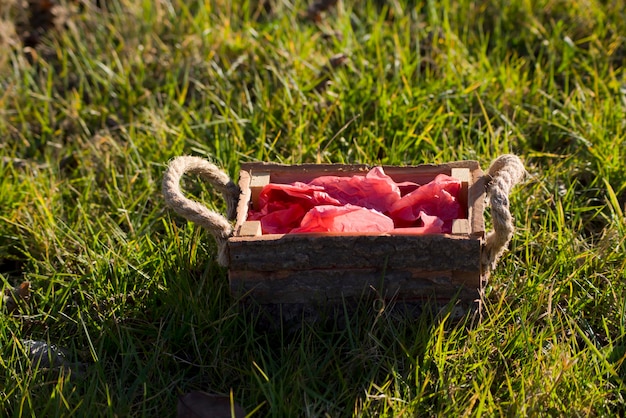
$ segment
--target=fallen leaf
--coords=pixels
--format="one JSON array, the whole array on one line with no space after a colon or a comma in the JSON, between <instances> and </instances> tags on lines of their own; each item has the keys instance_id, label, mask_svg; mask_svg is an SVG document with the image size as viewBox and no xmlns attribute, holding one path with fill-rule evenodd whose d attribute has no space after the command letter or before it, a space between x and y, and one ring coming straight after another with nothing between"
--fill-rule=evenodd
<instances>
[{"instance_id":1,"label":"fallen leaf","mask_svg":"<svg viewBox=\"0 0 626 418\"><path fill-rule=\"evenodd\" d=\"M336 5L337 0L316 0L311 4L307 10L307 17L311 20L317 23L321 22L322 18L321 13L327 10Z\"/></svg>"},{"instance_id":2,"label":"fallen leaf","mask_svg":"<svg viewBox=\"0 0 626 418\"><path fill-rule=\"evenodd\" d=\"M51 0L28 0L27 4L29 17L27 27L23 28L22 39L25 47L35 47L40 43L41 39L54 25L54 21L55 17L53 13L53 9L55 5Z\"/></svg>"},{"instance_id":3,"label":"fallen leaf","mask_svg":"<svg viewBox=\"0 0 626 418\"><path fill-rule=\"evenodd\" d=\"M25 305L29 302L30 298L30 282L26 281L22 283L17 287L4 290L3 303L6 307L8 313L13 313L21 307L25 307Z\"/></svg>"},{"instance_id":4,"label":"fallen leaf","mask_svg":"<svg viewBox=\"0 0 626 418\"><path fill-rule=\"evenodd\" d=\"M244 418L246 414L242 407L231 401L229 396L208 393L201 391L194 391L184 395L179 398L177 409L177 418Z\"/></svg>"}]
</instances>

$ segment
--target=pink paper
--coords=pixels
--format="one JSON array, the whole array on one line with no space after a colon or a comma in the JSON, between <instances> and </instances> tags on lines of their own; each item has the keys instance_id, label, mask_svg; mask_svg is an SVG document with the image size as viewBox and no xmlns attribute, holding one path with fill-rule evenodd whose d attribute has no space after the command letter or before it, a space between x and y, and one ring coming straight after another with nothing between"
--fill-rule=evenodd
<instances>
[{"instance_id":1,"label":"pink paper","mask_svg":"<svg viewBox=\"0 0 626 418\"><path fill-rule=\"evenodd\" d=\"M308 210L296 203L284 206L286 208L273 211L265 215L260 218L262 230L263 234L282 234L291 232L293 228L298 228L300 225L303 218L306 214Z\"/></svg>"},{"instance_id":2,"label":"pink paper","mask_svg":"<svg viewBox=\"0 0 626 418\"><path fill-rule=\"evenodd\" d=\"M300 228L296 228L291 231L293 233L329 232L359 232L363 233L368 232L384 233L393 230L394 226L393 221L388 217L378 211L349 204L342 206L335 206L327 205L317 206L308 211L302 220Z\"/></svg>"},{"instance_id":3,"label":"pink paper","mask_svg":"<svg viewBox=\"0 0 626 418\"><path fill-rule=\"evenodd\" d=\"M297 202L302 205L311 207L324 204L341 205L342 203L336 199L330 197L323 187L299 182L291 184L276 184L270 183L263 188L259 196L259 206L263 209L267 208L270 212L275 205L280 206L286 202Z\"/></svg>"},{"instance_id":4,"label":"pink paper","mask_svg":"<svg viewBox=\"0 0 626 418\"><path fill-rule=\"evenodd\" d=\"M390 215L396 222L396 226L410 226L419 218L421 213L437 217L444 221L449 221L464 217L463 211L457 199L461 186L461 181L443 174L439 174L434 180L427 184L422 186L403 197L398 201L393 204L390 210Z\"/></svg>"},{"instance_id":5,"label":"pink paper","mask_svg":"<svg viewBox=\"0 0 626 418\"><path fill-rule=\"evenodd\" d=\"M410 182L396 183L386 175L381 167L376 167L366 174L347 177L331 176L321 176L308 183L296 182L292 184L267 184L260 193L257 211L251 210L247 219L261 221L263 234L273 234L315 232L369 232L403 234L417 234L450 233L453 220L466 216L457 199L461 185L460 180L441 174L428 184L421 186Z\"/></svg>"},{"instance_id":6,"label":"pink paper","mask_svg":"<svg viewBox=\"0 0 626 418\"><path fill-rule=\"evenodd\" d=\"M395 228L392 232L392 234L397 235L421 235L428 234L447 233L449 232L446 227L444 221L436 216L431 216L427 215L423 212L419 212L419 218L424 226L413 227Z\"/></svg>"},{"instance_id":7,"label":"pink paper","mask_svg":"<svg viewBox=\"0 0 626 418\"><path fill-rule=\"evenodd\" d=\"M357 175L348 177L330 176L322 176L315 179L309 183L309 185L322 187L330 196L338 200L343 204L350 204L377 210L381 212L387 212L396 201L400 200L400 189L396 183L388 176L384 172L382 167L375 167L368 172L365 176Z\"/></svg>"},{"instance_id":8,"label":"pink paper","mask_svg":"<svg viewBox=\"0 0 626 418\"><path fill-rule=\"evenodd\" d=\"M318 205L335 205L340 206L342 203L328 195L322 187L309 185L305 183L298 182L291 184L268 184L261 191L258 204L261 210L249 212L248 219L261 221L262 233L267 234L277 234L288 233L294 228L299 227L303 217L310 209Z\"/></svg>"}]
</instances>

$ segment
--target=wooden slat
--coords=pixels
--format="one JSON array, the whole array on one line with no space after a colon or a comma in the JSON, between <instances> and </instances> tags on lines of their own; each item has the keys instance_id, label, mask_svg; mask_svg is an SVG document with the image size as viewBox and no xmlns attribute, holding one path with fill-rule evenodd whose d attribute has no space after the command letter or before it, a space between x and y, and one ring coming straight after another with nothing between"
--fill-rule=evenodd
<instances>
[{"instance_id":1,"label":"wooden slat","mask_svg":"<svg viewBox=\"0 0 626 418\"><path fill-rule=\"evenodd\" d=\"M238 231L238 236L247 237L257 237L262 235L262 227L260 221L246 221L241 226Z\"/></svg>"},{"instance_id":2,"label":"wooden slat","mask_svg":"<svg viewBox=\"0 0 626 418\"><path fill-rule=\"evenodd\" d=\"M472 180L469 185L468 192L468 200L467 204L468 210L468 219L470 223L470 237L478 239L483 239L485 234L484 215L485 196L486 186L486 182L484 174L479 167L471 172Z\"/></svg>"},{"instance_id":3,"label":"wooden slat","mask_svg":"<svg viewBox=\"0 0 626 418\"><path fill-rule=\"evenodd\" d=\"M286 165L271 163L256 163L242 163L241 170L254 174L258 172L270 172L272 183L291 183L297 181L308 182L317 177L326 175L349 176L360 174L365 175L372 167L367 165L325 164ZM424 184L432 180L439 174L451 175L451 171L456 168L467 169L471 172L481 169L476 161L458 161L440 164L427 164L401 167L395 166L382 166L386 174L390 176L395 182L411 181Z\"/></svg>"},{"instance_id":4,"label":"wooden slat","mask_svg":"<svg viewBox=\"0 0 626 418\"><path fill-rule=\"evenodd\" d=\"M229 271L231 292L235 298L250 298L259 303L317 303L338 302L345 299L357 299L370 296L378 298L403 300L446 299L458 298L470 301L478 298L479 286L479 277L477 273L442 271L426 273L410 269L335 269L331 270L310 270L304 271L282 270L274 272L244 271Z\"/></svg>"},{"instance_id":5,"label":"wooden slat","mask_svg":"<svg viewBox=\"0 0 626 418\"><path fill-rule=\"evenodd\" d=\"M418 236L398 235L391 236L383 235L357 235L351 236L339 235L288 234L281 236L264 235L256 238L236 237L229 238L230 258L230 268L236 270L248 270L271 271L282 269L306 270L311 269L348 268L362 268L379 267L385 265L410 267L415 266L427 271L433 271L445 269L471 271L479 271L481 243L479 240L438 234Z\"/></svg>"},{"instance_id":6,"label":"wooden slat","mask_svg":"<svg viewBox=\"0 0 626 418\"><path fill-rule=\"evenodd\" d=\"M249 185L251 193L251 202L254 209L258 209L258 204L259 196L264 186L268 185L270 182L271 175L269 171L256 171L251 173L251 177Z\"/></svg>"},{"instance_id":7,"label":"wooden slat","mask_svg":"<svg viewBox=\"0 0 626 418\"><path fill-rule=\"evenodd\" d=\"M461 188L458 196L458 200L464 210L466 217L469 213L468 200L468 193L471 176L470 170L467 168L457 168L451 168L451 177L452 177L461 181ZM470 234L470 225L471 224L467 223L467 227L464 231L458 228L462 223L458 223L456 231L453 224L453 234Z\"/></svg>"},{"instance_id":8,"label":"wooden slat","mask_svg":"<svg viewBox=\"0 0 626 418\"><path fill-rule=\"evenodd\" d=\"M452 167L450 176L457 179L463 181L461 182L469 183L470 179L470 172L469 168L462 168L456 167L458 168L453 168Z\"/></svg>"},{"instance_id":9,"label":"wooden slat","mask_svg":"<svg viewBox=\"0 0 626 418\"><path fill-rule=\"evenodd\" d=\"M452 225L452 234L455 235L463 235L467 236L470 232L470 225L468 219L454 219Z\"/></svg>"}]
</instances>

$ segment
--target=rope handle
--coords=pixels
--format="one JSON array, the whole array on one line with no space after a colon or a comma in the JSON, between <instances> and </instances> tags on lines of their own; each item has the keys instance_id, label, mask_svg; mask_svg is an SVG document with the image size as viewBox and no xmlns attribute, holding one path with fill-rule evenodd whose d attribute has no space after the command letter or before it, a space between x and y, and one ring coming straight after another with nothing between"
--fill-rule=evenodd
<instances>
[{"instance_id":1,"label":"rope handle","mask_svg":"<svg viewBox=\"0 0 626 418\"><path fill-rule=\"evenodd\" d=\"M229 177L226 173L213 164L202 158L191 156L182 156L174 159L170 162L164 176L162 184L162 191L166 204L181 216L201 226L210 232L215 238L218 245L218 262L221 266L228 267L229 259L227 240L232 233L233 229L228 219L233 220L236 216L236 210L240 193L240 189ZM180 187L180 180L185 173L197 175L215 187L223 196L227 205L227 218L216 212L210 210L200 203L187 198L182 193Z\"/></svg>"},{"instance_id":2,"label":"rope handle","mask_svg":"<svg viewBox=\"0 0 626 418\"><path fill-rule=\"evenodd\" d=\"M504 154L493 161L488 171L488 176L492 178L487 187L487 194L491 208L491 214L494 229L486 235L481 261L483 270L486 274L495 268L498 261L506 249L514 233L514 220L510 212L508 196L515 185L521 182L527 172L518 156L510 154Z\"/></svg>"}]
</instances>

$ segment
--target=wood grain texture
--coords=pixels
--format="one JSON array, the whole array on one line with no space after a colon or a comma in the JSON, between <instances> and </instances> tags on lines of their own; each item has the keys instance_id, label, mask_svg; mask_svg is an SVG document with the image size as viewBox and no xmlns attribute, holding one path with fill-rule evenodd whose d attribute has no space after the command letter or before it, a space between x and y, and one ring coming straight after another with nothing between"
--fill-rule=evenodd
<instances>
[{"instance_id":1,"label":"wood grain texture","mask_svg":"<svg viewBox=\"0 0 626 418\"><path fill-rule=\"evenodd\" d=\"M270 182L286 184L297 181L308 182L320 176L329 175L341 176L364 175L373 167L367 165L323 164L284 165L272 163L242 163L241 170L254 177L257 173L270 173ZM477 161L458 161L441 164L426 164L415 166L382 166L384 172L397 182L412 181L421 185L431 181L439 174L451 175L452 169L465 168L473 172L480 169Z\"/></svg>"},{"instance_id":2,"label":"wood grain texture","mask_svg":"<svg viewBox=\"0 0 626 418\"><path fill-rule=\"evenodd\" d=\"M480 269L480 240L457 236L438 234L417 236L401 235L370 235L287 234L283 235L265 235L258 237L234 237L229 240L230 254L230 270L247 270L270 271L285 269L297 270L347 268L368 268L386 265L397 266L416 266L427 271L451 270L470 271Z\"/></svg>"},{"instance_id":3,"label":"wood grain texture","mask_svg":"<svg viewBox=\"0 0 626 418\"><path fill-rule=\"evenodd\" d=\"M448 271L426 272L409 268L381 268L363 269L295 270L265 271L241 271L231 270L229 276L231 291L234 297L244 300L251 298L258 303L310 303L315 304L336 303L345 300L359 300L365 298L408 301L449 300L457 298L461 300L472 301L479 297L480 275L476 272L458 272Z\"/></svg>"},{"instance_id":4,"label":"wood grain texture","mask_svg":"<svg viewBox=\"0 0 626 418\"><path fill-rule=\"evenodd\" d=\"M242 225L237 231L237 235L244 237L257 237L262 235L262 226L260 221L245 221Z\"/></svg>"}]
</instances>

